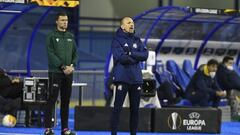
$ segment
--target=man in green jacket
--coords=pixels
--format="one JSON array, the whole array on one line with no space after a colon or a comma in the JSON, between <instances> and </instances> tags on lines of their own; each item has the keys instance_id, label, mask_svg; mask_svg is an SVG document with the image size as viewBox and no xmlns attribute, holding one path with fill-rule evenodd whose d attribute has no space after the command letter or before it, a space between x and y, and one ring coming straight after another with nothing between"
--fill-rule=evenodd
<instances>
[{"instance_id":1,"label":"man in green jacket","mask_svg":"<svg viewBox=\"0 0 240 135\"><path fill-rule=\"evenodd\" d=\"M45 125L46 129L43 135L54 135L52 127L54 120L52 117L53 109L54 111L54 106L56 102L60 91L61 97L61 126L62 130L61 135L75 135L75 133L68 129L68 124L69 106L72 88L72 82L74 67L76 65L77 59L76 45L73 34L67 32L68 22L68 17L66 13L60 13L57 15L56 22L57 28L47 36L47 48L49 67L49 83L50 81L49 90L49 96L48 101L46 106L45 117Z\"/></svg>"}]
</instances>

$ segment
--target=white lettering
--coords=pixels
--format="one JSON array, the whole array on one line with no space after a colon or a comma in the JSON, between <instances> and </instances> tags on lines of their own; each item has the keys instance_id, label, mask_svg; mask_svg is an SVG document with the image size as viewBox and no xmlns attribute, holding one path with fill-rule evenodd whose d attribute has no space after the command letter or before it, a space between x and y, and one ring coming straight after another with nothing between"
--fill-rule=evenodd
<instances>
[{"instance_id":1,"label":"white lettering","mask_svg":"<svg viewBox=\"0 0 240 135\"><path fill-rule=\"evenodd\" d=\"M183 125L188 126L206 126L205 120L192 120L184 119L183 121Z\"/></svg>"},{"instance_id":2,"label":"white lettering","mask_svg":"<svg viewBox=\"0 0 240 135\"><path fill-rule=\"evenodd\" d=\"M214 9L206 9L196 8L196 13L203 13L216 14L218 13L218 10Z\"/></svg>"},{"instance_id":3,"label":"white lettering","mask_svg":"<svg viewBox=\"0 0 240 135\"><path fill-rule=\"evenodd\" d=\"M187 130L202 130L202 127L200 126L187 126Z\"/></svg>"},{"instance_id":4,"label":"white lettering","mask_svg":"<svg viewBox=\"0 0 240 135\"><path fill-rule=\"evenodd\" d=\"M0 0L0 2L13 3L25 3L24 0Z\"/></svg>"}]
</instances>

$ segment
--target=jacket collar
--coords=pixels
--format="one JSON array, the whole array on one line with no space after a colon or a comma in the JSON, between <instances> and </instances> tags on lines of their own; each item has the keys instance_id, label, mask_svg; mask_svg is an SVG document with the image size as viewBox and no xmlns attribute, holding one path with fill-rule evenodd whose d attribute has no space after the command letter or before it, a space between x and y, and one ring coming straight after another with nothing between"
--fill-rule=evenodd
<instances>
[{"instance_id":1,"label":"jacket collar","mask_svg":"<svg viewBox=\"0 0 240 135\"><path fill-rule=\"evenodd\" d=\"M204 65L203 70L203 71L206 76L210 76L209 71L207 65Z\"/></svg>"},{"instance_id":2,"label":"jacket collar","mask_svg":"<svg viewBox=\"0 0 240 135\"><path fill-rule=\"evenodd\" d=\"M59 31L56 27L55 31L56 33L60 34L64 34L68 31Z\"/></svg>"},{"instance_id":3,"label":"jacket collar","mask_svg":"<svg viewBox=\"0 0 240 135\"><path fill-rule=\"evenodd\" d=\"M126 33L120 28L119 28L116 33L117 35L117 36L126 38L133 37L134 37L134 33Z\"/></svg>"}]
</instances>

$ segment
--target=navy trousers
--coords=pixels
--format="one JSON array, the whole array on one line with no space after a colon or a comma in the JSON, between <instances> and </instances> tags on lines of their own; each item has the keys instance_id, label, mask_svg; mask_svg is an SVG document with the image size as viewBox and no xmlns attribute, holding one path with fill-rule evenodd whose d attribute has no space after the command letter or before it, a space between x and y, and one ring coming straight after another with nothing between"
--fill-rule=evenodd
<instances>
[{"instance_id":1,"label":"navy trousers","mask_svg":"<svg viewBox=\"0 0 240 135\"><path fill-rule=\"evenodd\" d=\"M206 107L210 106L214 107L218 107L220 99L221 98L214 95L206 94L207 93L196 92L196 94L194 95L187 95L187 100L188 98L191 102L193 106L197 106Z\"/></svg>"},{"instance_id":2,"label":"navy trousers","mask_svg":"<svg viewBox=\"0 0 240 135\"><path fill-rule=\"evenodd\" d=\"M112 135L116 135L117 134L117 130L119 123L120 115L122 108L123 103L125 99L127 93L128 91L130 103L130 124L130 129L131 135L136 135L137 130L138 126L139 109L140 99L141 89L141 85L132 85L124 83L120 83L116 85L116 94L115 98L114 107L112 113L110 125Z\"/></svg>"}]
</instances>

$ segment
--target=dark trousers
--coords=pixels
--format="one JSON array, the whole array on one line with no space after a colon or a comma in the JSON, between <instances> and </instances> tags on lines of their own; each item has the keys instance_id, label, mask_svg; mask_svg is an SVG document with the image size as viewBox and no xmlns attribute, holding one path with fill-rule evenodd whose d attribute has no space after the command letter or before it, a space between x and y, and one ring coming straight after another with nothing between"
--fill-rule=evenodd
<instances>
[{"instance_id":1,"label":"dark trousers","mask_svg":"<svg viewBox=\"0 0 240 135\"><path fill-rule=\"evenodd\" d=\"M1 96L0 97L0 113L6 114L10 114L16 117L17 113L17 111L21 106L21 101L23 99L19 97L14 99L7 99Z\"/></svg>"},{"instance_id":2,"label":"dark trousers","mask_svg":"<svg viewBox=\"0 0 240 135\"><path fill-rule=\"evenodd\" d=\"M53 111L60 91L61 101L60 111L61 121L61 129L68 128L69 107L69 106L72 89L72 75L66 75L62 73L49 73L49 96L45 110L45 127L47 128L51 128L53 125L52 117L53 115Z\"/></svg>"},{"instance_id":3,"label":"dark trousers","mask_svg":"<svg viewBox=\"0 0 240 135\"><path fill-rule=\"evenodd\" d=\"M138 125L139 109L140 99L141 89L141 85L130 85L125 83L121 83L116 85L116 93L114 105L113 112L112 110L111 123L110 127L111 129L112 135L116 135L117 133L117 129L119 124L120 114L124 100L128 91L130 103L130 129L131 135L135 135L137 131Z\"/></svg>"},{"instance_id":4,"label":"dark trousers","mask_svg":"<svg viewBox=\"0 0 240 135\"><path fill-rule=\"evenodd\" d=\"M220 99L221 98L214 95L206 94L207 93L196 92L196 94L194 95L188 96L188 98L191 102L193 106L197 106L206 107L210 106L210 104L209 104L210 102L212 107L218 107Z\"/></svg>"},{"instance_id":5,"label":"dark trousers","mask_svg":"<svg viewBox=\"0 0 240 135\"><path fill-rule=\"evenodd\" d=\"M23 90L23 82L18 82L20 83L14 83L2 89L1 88L0 97L1 97L0 102L0 112L6 114L10 114L14 116L16 116L17 112L18 109L22 108L23 104L22 100Z\"/></svg>"}]
</instances>

